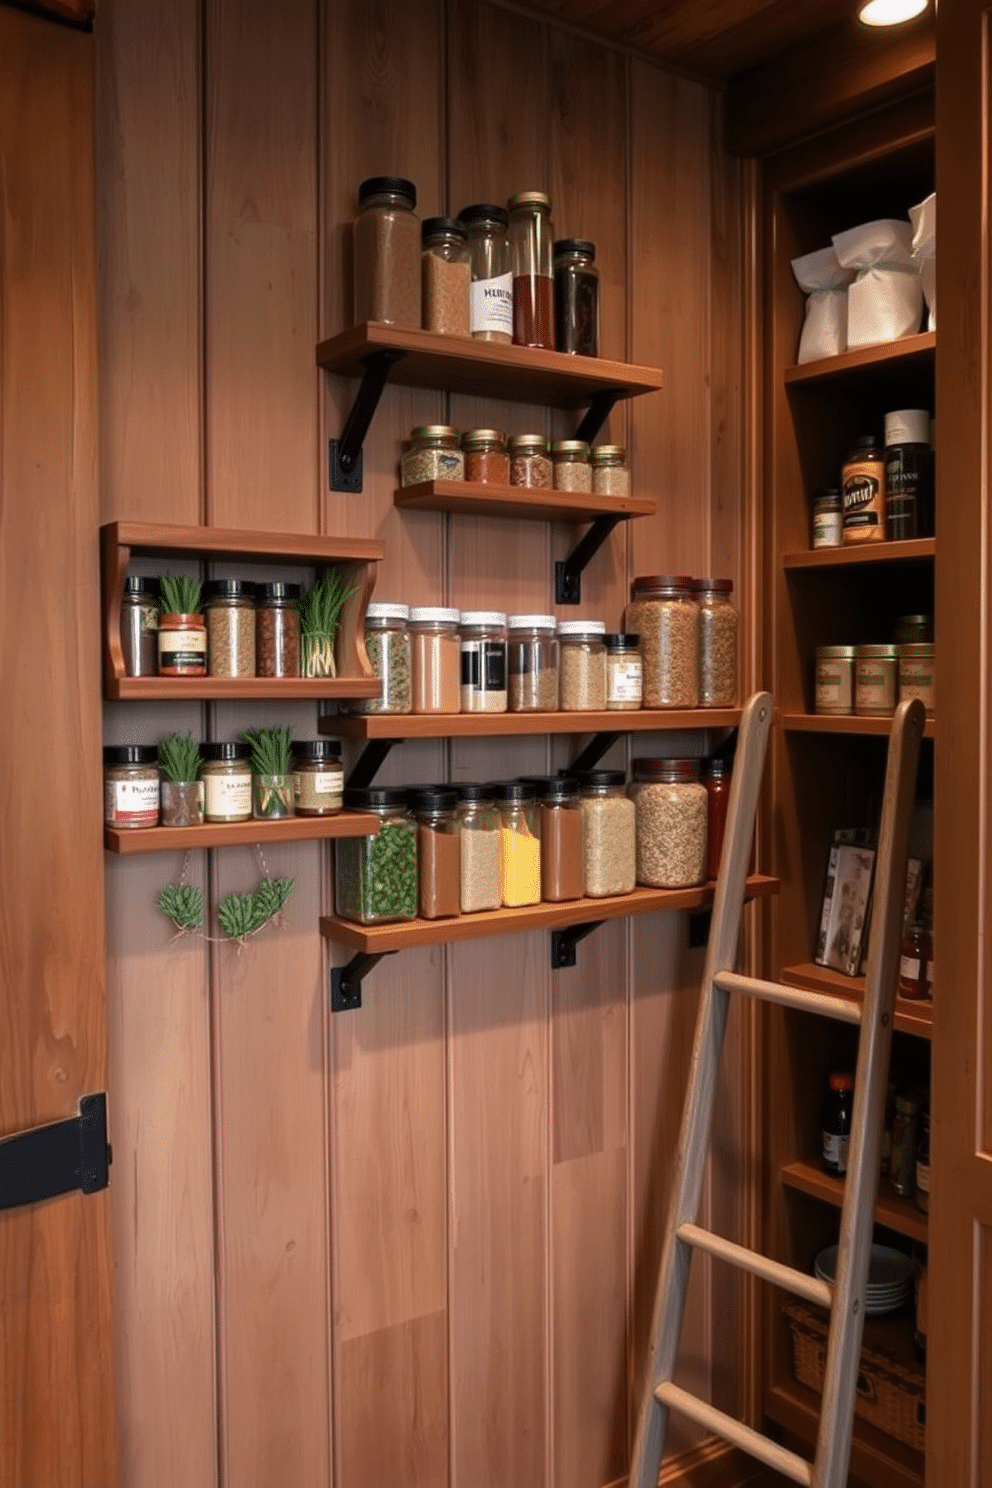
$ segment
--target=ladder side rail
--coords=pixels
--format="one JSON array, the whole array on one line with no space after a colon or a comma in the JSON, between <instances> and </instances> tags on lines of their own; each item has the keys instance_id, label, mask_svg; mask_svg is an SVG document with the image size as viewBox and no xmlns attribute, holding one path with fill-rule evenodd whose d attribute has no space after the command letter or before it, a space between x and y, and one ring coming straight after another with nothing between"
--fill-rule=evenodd
<instances>
[{"instance_id":1,"label":"ladder side rail","mask_svg":"<svg viewBox=\"0 0 992 1488\"><path fill-rule=\"evenodd\" d=\"M728 994L713 986L716 972L733 969L736 959L747 872L768 739L773 716L772 698L766 691L753 694L743 711L728 806L727 822L702 982L699 1008L674 1171L677 1190L670 1200L645 1370L650 1387L643 1390L628 1488L655 1488L667 1421L667 1406L655 1399L653 1389L672 1378L683 1316L692 1248L677 1239L679 1225L696 1220L707 1157L715 1086L725 1030Z\"/></svg>"},{"instance_id":2,"label":"ladder side rail","mask_svg":"<svg viewBox=\"0 0 992 1488\"><path fill-rule=\"evenodd\" d=\"M845 1488L853 1427L854 1398L859 1369L867 1278L879 1176L879 1159L904 905L910 822L925 715L921 701L902 703L895 713L889 746L876 867L875 892L849 1149L850 1157L841 1216L839 1249L824 1381L813 1488Z\"/></svg>"}]
</instances>

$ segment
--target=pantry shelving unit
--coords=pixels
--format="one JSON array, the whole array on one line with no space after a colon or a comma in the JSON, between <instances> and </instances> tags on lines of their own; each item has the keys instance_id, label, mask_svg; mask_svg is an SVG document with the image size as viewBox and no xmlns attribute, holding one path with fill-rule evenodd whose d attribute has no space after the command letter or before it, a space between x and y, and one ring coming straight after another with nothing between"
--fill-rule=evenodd
<instances>
[{"instance_id":1,"label":"pantry shelving unit","mask_svg":"<svg viewBox=\"0 0 992 1488\"><path fill-rule=\"evenodd\" d=\"M813 713L782 713L779 719L782 728L787 732L858 736L888 737L891 730L891 720L887 717L875 717L819 714ZM924 738L935 738L935 718L929 717L925 721Z\"/></svg>"}]
</instances>

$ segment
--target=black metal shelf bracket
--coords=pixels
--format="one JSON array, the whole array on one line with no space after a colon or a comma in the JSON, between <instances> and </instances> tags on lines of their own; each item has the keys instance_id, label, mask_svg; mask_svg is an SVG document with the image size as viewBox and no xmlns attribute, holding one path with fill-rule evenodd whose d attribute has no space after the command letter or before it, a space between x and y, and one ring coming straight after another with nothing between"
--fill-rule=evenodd
<instances>
[{"instance_id":1,"label":"black metal shelf bracket","mask_svg":"<svg viewBox=\"0 0 992 1488\"><path fill-rule=\"evenodd\" d=\"M619 515L604 515L596 518L568 558L555 564L555 596L557 604L578 604L581 600L581 575L583 570L623 517Z\"/></svg>"},{"instance_id":2,"label":"black metal shelf bracket","mask_svg":"<svg viewBox=\"0 0 992 1488\"><path fill-rule=\"evenodd\" d=\"M108 1187L112 1152L107 1140L105 1092L81 1096L78 1116L19 1132L0 1140L0 1210L31 1204L78 1190L89 1195Z\"/></svg>"},{"instance_id":3,"label":"black metal shelf bracket","mask_svg":"<svg viewBox=\"0 0 992 1488\"><path fill-rule=\"evenodd\" d=\"M604 732L596 733L576 757L569 768L572 771L584 771L593 769L606 753L621 736L619 732Z\"/></svg>"},{"instance_id":4,"label":"black metal shelf bracket","mask_svg":"<svg viewBox=\"0 0 992 1488\"><path fill-rule=\"evenodd\" d=\"M347 786L352 787L365 788L369 786L394 745L403 743L402 739L375 739L366 743L365 747L346 781Z\"/></svg>"},{"instance_id":5,"label":"black metal shelf bracket","mask_svg":"<svg viewBox=\"0 0 992 1488\"><path fill-rule=\"evenodd\" d=\"M574 434L575 439L591 443L599 433L616 403L624 394L624 389L608 389L594 395Z\"/></svg>"},{"instance_id":6,"label":"black metal shelf bracket","mask_svg":"<svg viewBox=\"0 0 992 1488\"><path fill-rule=\"evenodd\" d=\"M573 967L577 964L576 947L578 942L600 927L603 921L592 921L577 924L551 931L551 970Z\"/></svg>"},{"instance_id":7,"label":"black metal shelf bracket","mask_svg":"<svg viewBox=\"0 0 992 1488\"><path fill-rule=\"evenodd\" d=\"M344 966L331 968L331 1013L359 1010L363 1004L361 992L363 979L385 956L396 952L367 953L358 951Z\"/></svg>"},{"instance_id":8,"label":"black metal shelf bracket","mask_svg":"<svg viewBox=\"0 0 992 1488\"><path fill-rule=\"evenodd\" d=\"M339 439L329 440L329 489L340 492L357 493L362 492L363 480L362 448L367 434L393 366L406 355L402 350L384 349L371 354L362 360L363 372L359 388Z\"/></svg>"}]
</instances>

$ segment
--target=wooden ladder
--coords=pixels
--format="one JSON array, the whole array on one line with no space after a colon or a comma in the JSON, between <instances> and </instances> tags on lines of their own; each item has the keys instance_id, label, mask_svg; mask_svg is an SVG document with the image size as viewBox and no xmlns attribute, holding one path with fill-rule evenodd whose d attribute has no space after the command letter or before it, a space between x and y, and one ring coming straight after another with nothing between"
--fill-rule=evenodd
<instances>
[{"instance_id":1,"label":"wooden ladder","mask_svg":"<svg viewBox=\"0 0 992 1488\"><path fill-rule=\"evenodd\" d=\"M898 706L890 738L876 867L871 938L863 1005L734 972L753 827L773 709L771 695L759 692L748 701L742 719L677 1157L676 1169L657 1288L645 1385L628 1488L656 1488L669 1410L677 1411L797 1483L816 1488L843 1488L847 1477L875 1205L905 890L909 831L925 712L919 700ZM697 1224L719 1063L730 993L743 994L861 1026L849 1150L835 1283L829 1284L716 1235ZM674 1384L673 1378L693 1250L701 1250L832 1311L816 1455L812 1463Z\"/></svg>"}]
</instances>

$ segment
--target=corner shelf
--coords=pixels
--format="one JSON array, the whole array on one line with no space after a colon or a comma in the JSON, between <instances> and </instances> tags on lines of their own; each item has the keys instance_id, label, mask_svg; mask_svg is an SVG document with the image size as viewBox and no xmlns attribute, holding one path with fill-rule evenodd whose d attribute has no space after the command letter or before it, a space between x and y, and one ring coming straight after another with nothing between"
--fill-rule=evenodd
<instances>
[{"instance_id":1,"label":"corner shelf","mask_svg":"<svg viewBox=\"0 0 992 1488\"><path fill-rule=\"evenodd\" d=\"M929 538L860 544L805 550L784 554L781 561L786 570L810 570L931 560L936 557L936 538Z\"/></svg>"},{"instance_id":2,"label":"corner shelf","mask_svg":"<svg viewBox=\"0 0 992 1488\"><path fill-rule=\"evenodd\" d=\"M891 731L891 719L887 716L875 717L797 713L782 713L778 719L785 732L800 732L834 734L888 736ZM934 716L927 716L923 733L925 738L934 738L936 733Z\"/></svg>"},{"instance_id":3,"label":"corner shelf","mask_svg":"<svg viewBox=\"0 0 992 1488\"><path fill-rule=\"evenodd\" d=\"M875 1210L875 1222L925 1245L928 1238L928 1216L918 1208L914 1200L895 1194L884 1178L880 1181ZM845 1185L843 1180L826 1173L814 1163L798 1160L784 1164L779 1172L781 1182L786 1187L803 1193L839 1209L843 1204Z\"/></svg>"},{"instance_id":4,"label":"corner shelf","mask_svg":"<svg viewBox=\"0 0 992 1488\"><path fill-rule=\"evenodd\" d=\"M464 515L485 516L530 521L594 521L598 519L620 519L654 515L657 509L655 500L628 496L608 497L600 495L462 481L434 480L396 489L393 502L400 509L442 511Z\"/></svg>"},{"instance_id":5,"label":"corner shelf","mask_svg":"<svg viewBox=\"0 0 992 1488\"><path fill-rule=\"evenodd\" d=\"M811 961L781 968L781 980L790 985L819 992L853 1003L861 1003L865 989L865 977L849 977L831 968L823 967ZM912 1000L896 996L893 1026L896 1030L927 1039L932 1037L932 1003L927 1000Z\"/></svg>"},{"instance_id":6,"label":"corner shelf","mask_svg":"<svg viewBox=\"0 0 992 1488\"><path fill-rule=\"evenodd\" d=\"M936 332L925 332L903 337L898 340L861 347L830 357L802 364L795 364L784 368L783 378L786 388L828 382L832 384L850 381L860 381L865 375L874 376L881 370L889 368L919 368L932 367L935 361L937 339Z\"/></svg>"},{"instance_id":7,"label":"corner shelf","mask_svg":"<svg viewBox=\"0 0 992 1488\"><path fill-rule=\"evenodd\" d=\"M208 823L192 827L159 827L143 829L104 828L104 847L111 853L127 856L169 851L181 851L276 842L330 839L376 835L380 826L380 819L375 813L343 812L319 818L296 816L270 821L253 820L233 823Z\"/></svg>"}]
</instances>

